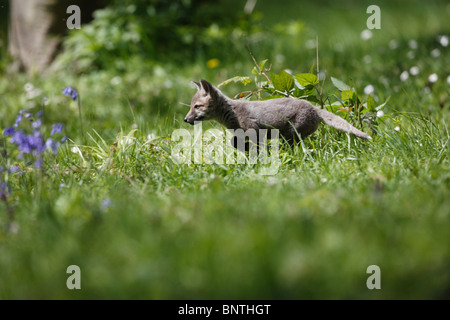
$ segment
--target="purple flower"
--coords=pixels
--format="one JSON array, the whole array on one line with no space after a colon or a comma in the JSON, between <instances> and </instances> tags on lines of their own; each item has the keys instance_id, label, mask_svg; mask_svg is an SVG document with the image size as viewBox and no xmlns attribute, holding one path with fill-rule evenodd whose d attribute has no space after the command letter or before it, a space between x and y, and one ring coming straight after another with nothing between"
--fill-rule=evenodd
<instances>
[{"instance_id":1,"label":"purple flower","mask_svg":"<svg viewBox=\"0 0 450 320\"><path fill-rule=\"evenodd\" d=\"M24 141L26 136L25 136L24 132L20 130L21 131L15 131L10 140L10 142L15 144L18 145L22 144Z\"/></svg>"},{"instance_id":2,"label":"purple flower","mask_svg":"<svg viewBox=\"0 0 450 320\"><path fill-rule=\"evenodd\" d=\"M33 150L33 155L38 155L42 154L45 150L46 149L46 145L44 142L42 135L39 134L39 135L35 133L34 135L29 135L27 136L28 140L28 144L32 151Z\"/></svg>"},{"instance_id":3,"label":"purple flower","mask_svg":"<svg viewBox=\"0 0 450 320\"><path fill-rule=\"evenodd\" d=\"M57 152L57 148L59 147L59 143L51 138L48 138L46 142L46 146L51 149L54 154L58 153Z\"/></svg>"},{"instance_id":4,"label":"purple flower","mask_svg":"<svg viewBox=\"0 0 450 320\"><path fill-rule=\"evenodd\" d=\"M14 127L18 127L18 126L22 120L23 118L22 112L17 116L16 121L14 125Z\"/></svg>"},{"instance_id":5,"label":"purple flower","mask_svg":"<svg viewBox=\"0 0 450 320\"><path fill-rule=\"evenodd\" d=\"M102 201L101 208L104 210L110 207L111 205L111 200L108 198L106 198Z\"/></svg>"},{"instance_id":6,"label":"purple flower","mask_svg":"<svg viewBox=\"0 0 450 320\"><path fill-rule=\"evenodd\" d=\"M37 120L32 123L32 127L36 129L41 127L42 123L42 121L43 120L39 119Z\"/></svg>"},{"instance_id":7,"label":"purple flower","mask_svg":"<svg viewBox=\"0 0 450 320\"><path fill-rule=\"evenodd\" d=\"M10 136L14 134L15 132L15 131L14 127L9 127L5 129L3 133L6 136Z\"/></svg>"},{"instance_id":8,"label":"purple flower","mask_svg":"<svg viewBox=\"0 0 450 320\"><path fill-rule=\"evenodd\" d=\"M9 168L9 172L14 173L19 171L19 167L15 166L10 166Z\"/></svg>"},{"instance_id":9,"label":"purple flower","mask_svg":"<svg viewBox=\"0 0 450 320\"><path fill-rule=\"evenodd\" d=\"M64 136L61 140L60 142L63 143L66 141L68 137L66 136Z\"/></svg>"},{"instance_id":10,"label":"purple flower","mask_svg":"<svg viewBox=\"0 0 450 320\"><path fill-rule=\"evenodd\" d=\"M44 112L42 111L44 110L41 110L37 112L36 115L39 119L40 118L42 117Z\"/></svg>"},{"instance_id":11,"label":"purple flower","mask_svg":"<svg viewBox=\"0 0 450 320\"><path fill-rule=\"evenodd\" d=\"M8 196L8 191L9 187L8 187L7 183L0 183L0 199L5 200Z\"/></svg>"},{"instance_id":12,"label":"purple flower","mask_svg":"<svg viewBox=\"0 0 450 320\"><path fill-rule=\"evenodd\" d=\"M66 87L68 88L64 88L63 93L64 95L69 96L74 100L76 100L78 96L78 92L72 87Z\"/></svg>"},{"instance_id":13,"label":"purple flower","mask_svg":"<svg viewBox=\"0 0 450 320\"><path fill-rule=\"evenodd\" d=\"M56 133L61 133L62 129L63 129L63 125L59 123L55 123L57 124L53 124L53 126L52 130L50 134L52 136Z\"/></svg>"},{"instance_id":14,"label":"purple flower","mask_svg":"<svg viewBox=\"0 0 450 320\"><path fill-rule=\"evenodd\" d=\"M38 169L41 168L42 163L43 159L42 157L39 157L37 161L34 163L34 167Z\"/></svg>"}]
</instances>

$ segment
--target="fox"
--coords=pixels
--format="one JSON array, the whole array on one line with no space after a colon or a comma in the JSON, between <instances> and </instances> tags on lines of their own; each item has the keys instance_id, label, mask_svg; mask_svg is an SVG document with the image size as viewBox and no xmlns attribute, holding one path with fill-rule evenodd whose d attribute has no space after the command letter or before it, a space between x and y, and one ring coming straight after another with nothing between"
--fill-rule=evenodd
<instances>
[{"instance_id":1,"label":"fox","mask_svg":"<svg viewBox=\"0 0 450 320\"><path fill-rule=\"evenodd\" d=\"M214 120L222 124L228 129L241 129L245 131L253 129L257 132L262 129L277 129L280 136L291 145L300 139L304 139L316 131L322 122L334 128L365 140L372 139L369 135L359 130L340 117L328 111L316 107L306 100L286 97L259 101L235 100L228 97L217 88L203 78L200 82L192 81L197 88L190 105L190 109L183 121L192 125L205 120ZM267 139L272 139L271 135L267 135ZM236 140L232 144L236 149Z\"/></svg>"}]
</instances>

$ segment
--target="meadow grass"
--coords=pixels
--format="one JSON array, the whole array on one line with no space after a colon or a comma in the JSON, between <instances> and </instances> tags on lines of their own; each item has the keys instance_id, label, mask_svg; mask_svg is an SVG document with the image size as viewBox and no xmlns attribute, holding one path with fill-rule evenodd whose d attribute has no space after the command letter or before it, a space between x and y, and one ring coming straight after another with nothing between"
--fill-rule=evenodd
<instances>
[{"instance_id":1,"label":"meadow grass","mask_svg":"<svg viewBox=\"0 0 450 320\"><path fill-rule=\"evenodd\" d=\"M448 298L450 294L450 225L448 101L449 48L440 46L436 36L450 33L444 22L448 8L442 3L407 9L387 4L381 5L384 24L369 41L360 40L366 17L364 3L354 6L343 5L321 11L322 23L312 19L322 7L305 3L298 18L305 22L305 29L294 35L273 36L267 31L278 23L276 12L297 12L296 1L285 8L262 2L260 9L268 21L261 32L262 38L252 43L252 51L258 59L270 58L275 73L285 68L307 73L315 61L315 49L307 49L306 42L320 35L320 66L327 74L325 94L334 93L328 76L344 79L365 99L364 88L370 84L375 87L374 98L378 105L391 97L378 126L362 127L374 139L362 141L323 125L297 147L281 146L279 157L281 164L276 175L260 175L261 164L177 164L170 155L177 142L171 140L173 130L181 128L194 130L182 121L194 89L188 81L204 78L216 84L234 75L251 75L252 62L244 43L229 59L221 57L219 68L209 69L204 61L215 56L199 56L197 60L181 65L166 63L130 64L130 72L118 74L115 70L105 70L82 76L58 73L32 79L19 75L0 81L1 129L11 125L20 109L42 107L42 95L49 98L44 104L46 123L64 122L64 131L69 137L56 154L46 153L41 171L33 169L17 159L17 151L4 139L3 164L20 166L20 172L2 171L2 177L9 186L7 194L0 202L0 299L7 299L331 299L429 299ZM62 94L62 88L75 85L82 98L84 135L79 134L78 104ZM78 265L81 269L81 290L67 290L68 265ZM369 265L378 265L381 270L381 290L369 290L366 285ZM421 72L402 81L399 75L416 65ZM247 87L231 85L222 89L231 96ZM414 20L433 21L430 27L416 28ZM348 16L358 19L358 26L339 22ZM31 83L40 92L24 91L25 83ZM439 81L430 84L428 78L434 72ZM213 123L204 123L204 129L222 127ZM441 50L438 58L429 54L434 48ZM409 40L417 41L417 48L411 48ZM398 23L402 30L390 26Z\"/></svg>"}]
</instances>

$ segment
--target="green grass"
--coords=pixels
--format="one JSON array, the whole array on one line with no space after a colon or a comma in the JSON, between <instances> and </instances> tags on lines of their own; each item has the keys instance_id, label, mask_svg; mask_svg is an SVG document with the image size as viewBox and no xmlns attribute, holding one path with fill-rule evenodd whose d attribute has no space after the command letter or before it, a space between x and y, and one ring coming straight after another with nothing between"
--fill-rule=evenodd
<instances>
[{"instance_id":1,"label":"green grass","mask_svg":"<svg viewBox=\"0 0 450 320\"><path fill-rule=\"evenodd\" d=\"M7 299L321 299L437 299L450 297L450 192L448 112L450 50L439 45L436 36L450 33L446 22L449 8L444 2L395 5L382 1L382 30L374 30L374 37L366 42L359 39L365 25L367 3L329 7L291 2L285 7L262 1L255 8L263 13L260 36L251 41L252 51L258 60L270 58L274 73L286 68L299 72L308 72L315 61L315 49L306 49L305 42L319 35L320 69L326 71L325 94L334 93L329 76L346 80L365 100L364 87L371 83L375 88L374 98L378 104L391 97L385 109L386 118L373 130L366 126L362 129L374 137L371 141L361 141L323 125L297 148L281 147L279 172L271 177L258 174L262 165L178 165L171 160L172 132L180 128L194 130L182 120L188 109L179 103L188 103L195 90L188 81L204 78L215 84L235 75L251 75L252 62L243 42L236 42L230 58L222 55L218 69L207 69L206 61L216 56L206 54L183 64L146 62L130 59L128 71L123 74L111 69L80 75L59 72L31 79L19 74L0 79L0 126L2 130L13 123L18 111L33 103L39 108L41 96L47 96L46 123L63 122L69 138L56 155L46 154L43 171L30 170L14 157L17 153L9 142L3 163L21 165L22 173L1 173L11 187L8 198L0 203L0 299ZM84 139L79 132L77 104L62 96L62 87L75 85L82 96ZM306 27L295 36L272 34L275 24L301 18ZM366 268L377 264L381 270L381 290L368 290ZM81 290L67 290L68 265L78 265L81 269ZM28 99L23 88L27 81L43 91L39 97ZM418 65L420 73L401 82L400 73ZM222 90L231 96L248 87L229 85ZM438 73L439 81L428 85L428 75ZM440 48L440 56L435 58L429 54L435 48ZM418 49L408 48L411 39L418 41ZM397 40L398 48L390 50L389 41ZM204 123L204 129L221 126ZM342 51L334 46L342 41ZM363 62L368 55L372 62ZM157 136L149 141L148 134ZM416 56L408 59L410 51Z\"/></svg>"}]
</instances>

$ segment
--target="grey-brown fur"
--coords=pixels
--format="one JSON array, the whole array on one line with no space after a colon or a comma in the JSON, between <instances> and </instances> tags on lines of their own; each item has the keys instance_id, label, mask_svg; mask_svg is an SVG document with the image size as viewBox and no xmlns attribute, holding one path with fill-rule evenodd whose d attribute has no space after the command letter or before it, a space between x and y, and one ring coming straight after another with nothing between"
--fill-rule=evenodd
<instances>
[{"instance_id":1,"label":"grey-brown fur","mask_svg":"<svg viewBox=\"0 0 450 320\"><path fill-rule=\"evenodd\" d=\"M329 125L337 129L354 135L362 139L371 139L370 136L352 126L342 118L322 109L317 108L307 101L293 98L283 98L260 101L249 101L235 100L231 99L225 95L218 89L205 80L201 80L200 83L193 82L197 87L198 91L194 96L191 103L190 110L183 121L192 124L196 121L211 120L215 120L219 122L229 129L242 129L245 131L249 129L278 129L280 135L289 142L298 140L298 134L303 139L316 131L320 122L324 122Z\"/></svg>"}]
</instances>

